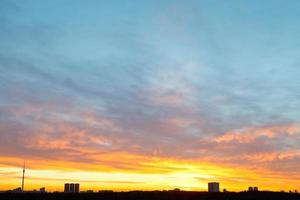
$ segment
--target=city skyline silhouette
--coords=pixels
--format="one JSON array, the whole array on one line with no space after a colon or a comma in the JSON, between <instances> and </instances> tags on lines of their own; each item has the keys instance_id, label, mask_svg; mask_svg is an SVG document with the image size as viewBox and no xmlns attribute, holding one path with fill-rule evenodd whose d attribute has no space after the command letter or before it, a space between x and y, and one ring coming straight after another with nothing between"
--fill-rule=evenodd
<instances>
[{"instance_id":1,"label":"city skyline silhouette","mask_svg":"<svg viewBox=\"0 0 300 200\"><path fill-rule=\"evenodd\" d=\"M300 186L300 68L299 63L300 1L246 0L238 1L200 0L102 0L53 0L49 1L29 0L0 0L0 191L10 195L38 193L46 196L56 193L80 193L113 191L117 193L135 191L148 191L145 195L156 195L155 191L167 198L177 192L193 196L208 191L231 195L268 195L267 191L277 195L297 196ZM127 193L123 195L139 195L135 193ZM58 194L72 196L77 194Z\"/></svg>"}]
</instances>

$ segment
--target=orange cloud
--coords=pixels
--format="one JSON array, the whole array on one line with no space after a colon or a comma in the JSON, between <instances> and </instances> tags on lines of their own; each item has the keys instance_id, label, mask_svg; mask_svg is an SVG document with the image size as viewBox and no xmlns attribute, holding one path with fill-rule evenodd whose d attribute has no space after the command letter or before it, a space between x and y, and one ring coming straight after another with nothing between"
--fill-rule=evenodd
<instances>
[{"instance_id":1,"label":"orange cloud","mask_svg":"<svg viewBox=\"0 0 300 200\"><path fill-rule=\"evenodd\" d=\"M272 138L284 135L285 136L289 137L300 133L300 128L298 125L292 124L290 125L274 126L268 127L258 128L260 129L252 128L247 128L240 130L232 132L228 132L221 136L216 138L215 141L219 143L225 142L236 141L240 142L241 143L248 143L252 142L258 138L261 137L265 137Z\"/></svg>"},{"instance_id":2,"label":"orange cloud","mask_svg":"<svg viewBox=\"0 0 300 200\"><path fill-rule=\"evenodd\" d=\"M42 115L43 109L31 107L16 109L15 114L18 119L24 119L26 123L14 124L0 124L0 129L6 133L11 133L7 126L16 128L16 135L0 135L7 143L3 143L2 150L7 150L0 152L0 172L9 184L0 184L0 188L14 187L18 185L19 177L17 173L25 157L29 171L28 178L32 187L37 187L42 179L52 190L61 189L64 180L77 180L86 184L86 188L93 183L103 184L108 189L128 190L133 189L170 189L177 187L189 190L204 190L208 181L221 181L226 189L241 190L254 183L262 188L271 189L288 188L284 186L289 182L298 187L295 177L298 177L295 166L300 155L297 149L272 150L272 143L260 143L256 141L262 138L267 141L277 141L285 137L291 140L297 139L300 127L296 124L272 126L260 128L246 128L236 131L230 131L221 136L215 137L187 134L191 127L203 125L201 119L196 118L184 104L181 111L188 115L167 115L160 121L146 122L141 125L141 130L133 130L127 129L118 121L95 112L90 109L71 111L67 114L54 112ZM26 118L32 112L36 113L38 117L27 123ZM273 161L290 163L274 168ZM16 139L13 145L17 148L12 148L11 139ZM267 146L266 151L262 148L261 144ZM63 177L58 180L52 177ZM293 170L289 170L289 166L293 166ZM122 177L120 181L117 177Z\"/></svg>"}]
</instances>

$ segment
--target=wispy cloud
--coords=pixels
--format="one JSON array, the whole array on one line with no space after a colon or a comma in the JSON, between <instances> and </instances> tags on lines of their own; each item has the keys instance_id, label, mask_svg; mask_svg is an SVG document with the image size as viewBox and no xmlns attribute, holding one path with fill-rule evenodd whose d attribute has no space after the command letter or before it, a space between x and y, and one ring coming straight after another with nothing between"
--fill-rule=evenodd
<instances>
[{"instance_id":1,"label":"wispy cloud","mask_svg":"<svg viewBox=\"0 0 300 200\"><path fill-rule=\"evenodd\" d=\"M287 5L283 8L279 3L272 4L273 12L268 14L269 5L252 2L213 4L209 2L138 2L93 2L89 4L61 2L42 3L30 0L27 4L17 1L2 1L0 7L1 37L0 52L0 163L2 167L19 167L24 157L32 170L51 169L66 171L82 169L86 172L135 174L138 178L134 182L142 182L137 174L148 176L177 174L159 183L165 184L184 175L188 176L186 187L195 188L195 184L202 184L212 177L232 185L238 180L242 183L261 180L266 181L278 179L277 188L288 181L294 182L299 175L298 166L300 162L299 147L299 73L297 55L299 51L295 6ZM231 177L236 173L230 169L241 169L237 176ZM196 176L197 172L209 175L201 177ZM40 179L38 174L31 179ZM199 170L202 166L206 166L205 170ZM243 176L244 172L252 175ZM154 183L150 186L156 188Z\"/></svg>"}]
</instances>

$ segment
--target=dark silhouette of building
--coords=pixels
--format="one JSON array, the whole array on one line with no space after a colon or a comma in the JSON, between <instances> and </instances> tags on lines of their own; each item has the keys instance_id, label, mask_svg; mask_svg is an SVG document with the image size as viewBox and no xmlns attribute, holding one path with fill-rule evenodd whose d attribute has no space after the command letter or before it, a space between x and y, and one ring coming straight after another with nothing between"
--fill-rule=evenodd
<instances>
[{"instance_id":1,"label":"dark silhouette of building","mask_svg":"<svg viewBox=\"0 0 300 200\"><path fill-rule=\"evenodd\" d=\"M20 187L13 189L12 192L22 192L22 188Z\"/></svg>"},{"instance_id":2,"label":"dark silhouette of building","mask_svg":"<svg viewBox=\"0 0 300 200\"><path fill-rule=\"evenodd\" d=\"M69 193L79 193L80 191L80 184L78 183L65 183L64 190L64 192Z\"/></svg>"},{"instance_id":3,"label":"dark silhouette of building","mask_svg":"<svg viewBox=\"0 0 300 200\"><path fill-rule=\"evenodd\" d=\"M254 187L250 186L249 188L248 186L248 192L254 192L252 191L257 192L258 191L258 187Z\"/></svg>"},{"instance_id":4,"label":"dark silhouette of building","mask_svg":"<svg viewBox=\"0 0 300 200\"><path fill-rule=\"evenodd\" d=\"M99 192L106 193L112 193L114 191L112 190L100 190L97 192L101 193Z\"/></svg>"},{"instance_id":5,"label":"dark silhouette of building","mask_svg":"<svg viewBox=\"0 0 300 200\"><path fill-rule=\"evenodd\" d=\"M80 185L81 184L77 183L75 185L75 191L73 192L79 193L80 191Z\"/></svg>"},{"instance_id":6,"label":"dark silhouette of building","mask_svg":"<svg viewBox=\"0 0 300 200\"><path fill-rule=\"evenodd\" d=\"M70 184L69 183L65 183L64 192L70 192Z\"/></svg>"},{"instance_id":7,"label":"dark silhouette of building","mask_svg":"<svg viewBox=\"0 0 300 200\"><path fill-rule=\"evenodd\" d=\"M208 183L208 192L219 192L219 183L217 182L212 182Z\"/></svg>"},{"instance_id":8,"label":"dark silhouette of building","mask_svg":"<svg viewBox=\"0 0 300 200\"><path fill-rule=\"evenodd\" d=\"M70 191L68 192L75 192L75 184L74 183L70 183Z\"/></svg>"}]
</instances>

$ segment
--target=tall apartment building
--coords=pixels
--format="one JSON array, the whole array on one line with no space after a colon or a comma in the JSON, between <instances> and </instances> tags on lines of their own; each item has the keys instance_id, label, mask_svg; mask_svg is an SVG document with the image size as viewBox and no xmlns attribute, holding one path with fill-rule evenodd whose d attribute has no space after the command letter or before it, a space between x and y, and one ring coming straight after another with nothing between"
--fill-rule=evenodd
<instances>
[{"instance_id":1,"label":"tall apartment building","mask_svg":"<svg viewBox=\"0 0 300 200\"><path fill-rule=\"evenodd\" d=\"M80 184L78 183L65 183L64 192L69 193L79 193L80 191Z\"/></svg>"},{"instance_id":2,"label":"tall apartment building","mask_svg":"<svg viewBox=\"0 0 300 200\"><path fill-rule=\"evenodd\" d=\"M217 182L212 182L208 183L208 192L219 192L219 183Z\"/></svg>"}]
</instances>

